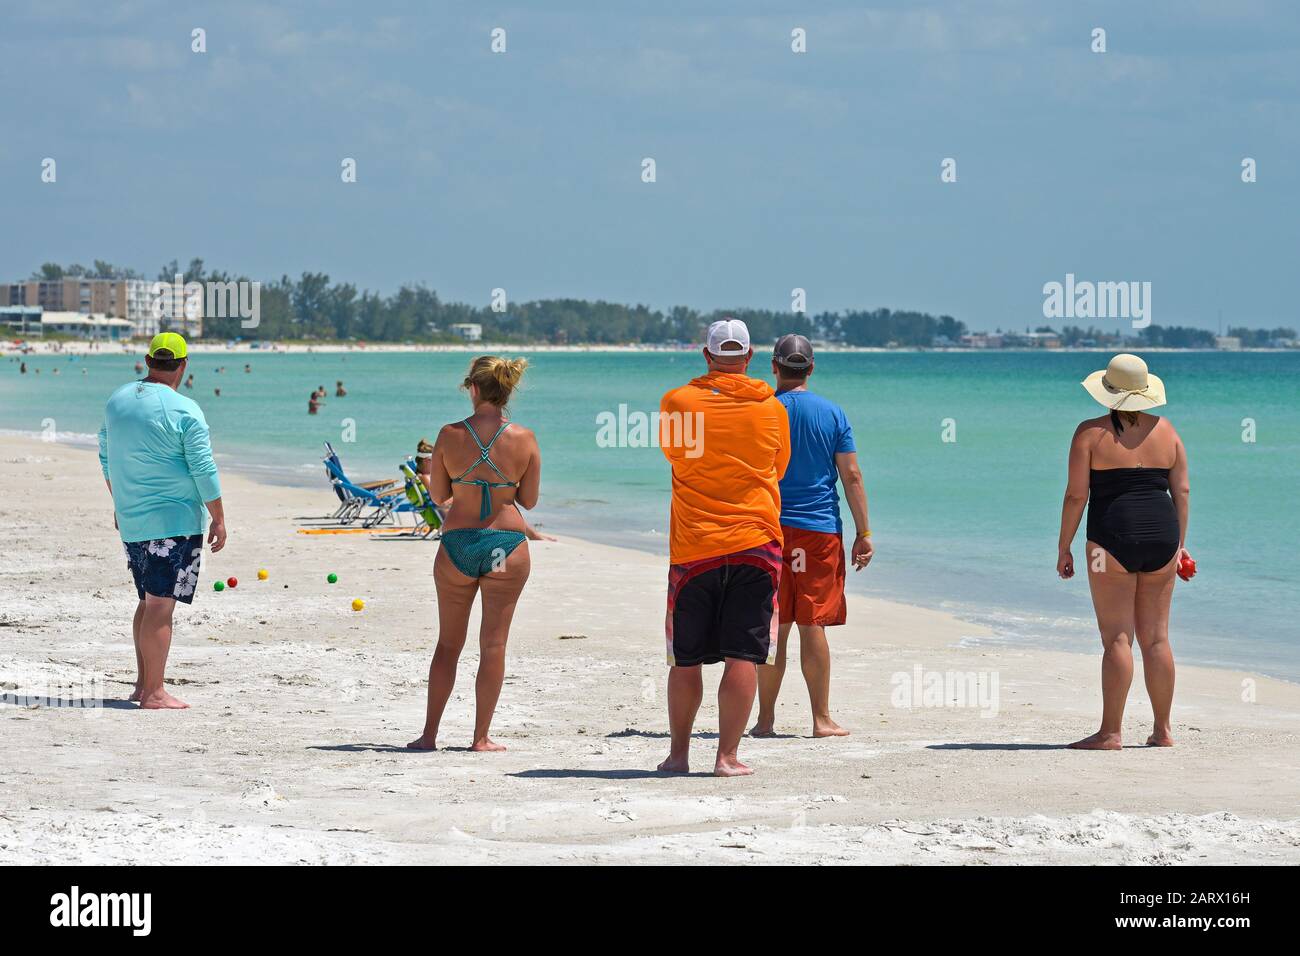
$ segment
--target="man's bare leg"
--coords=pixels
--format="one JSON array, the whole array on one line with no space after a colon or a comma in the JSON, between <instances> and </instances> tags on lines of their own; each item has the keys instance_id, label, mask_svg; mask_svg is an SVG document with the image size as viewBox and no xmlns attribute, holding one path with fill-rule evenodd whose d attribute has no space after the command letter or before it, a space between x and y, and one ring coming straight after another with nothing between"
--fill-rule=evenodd
<instances>
[{"instance_id":1,"label":"man's bare leg","mask_svg":"<svg viewBox=\"0 0 1300 956\"><path fill-rule=\"evenodd\" d=\"M719 713L719 740L714 772L715 776L740 776L752 774L752 770L738 760L737 753L739 743L744 733L745 724L752 709L757 685L757 665L751 662L734 658L726 658L724 665L724 673L718 689Z\"/></svg>"},{"instance_id":2,"label":"man's bare leg","mask_svg":"<svg viewBox=\"0 0 1300 956\"><path fill-rule=\"evenodd\" d=\"M137 674L133 691L128 700L135 702L139 702L141 698L141 685L144 667L140 644L140 636L145 607L145 601L140 599L134 614L132 627L137 669Z\"/></svg>"},{"instance_id":3,"label":"man's bare leg","mask_svg":"<svg viewBox=\"0 0 1300 956\"><path fill-rule=\"evenodd\" d=\"M147 595L141 620L139 645L141 658L140 689L140 705L142 709L186 709L189 705L168 693L164 688L164 675L172 637L172 620L176 599Z\"/></svg>"},{"instance_id":4,"label":"man's bare leg","mask_svg":"<svg viewBox=\"0 0 1300 956\"><path fill-rule=\"evenodd\" d=\"M788 639L792 624L779 624L777 653L773 664L758 668L758 695L759 707L758 716L754 725L748 732L751 737L774 737L775 708L786 667Z\"/></svg>"},{"instance_id":5,"label":"man's bare leg","mask_svg":"<svg viewBox=\"0 0 1300 956\"><path fill-rule=\"evenodd\" d=\"M813 718L813 737L846 736L850 733L834 721L829 715L829 690L831 665L829 648L824 627L819 625L800 625L799 626L800 640L800 656L801 668L808 688Z\"/></svg>"},{"instance_id":6,"label":"man's bare leg","mask_svg":"<svg viewBox=\"0 0 1300 956\"><path fill-rule=\"evenodd\" d=\"M695 718L702 701L703 689L701 665L690 667L670 666L667 688L668 710L671 735L670 755L656 768L661 771L677 773L689 773L689 751Z\"/></svg>"}]
</instances>

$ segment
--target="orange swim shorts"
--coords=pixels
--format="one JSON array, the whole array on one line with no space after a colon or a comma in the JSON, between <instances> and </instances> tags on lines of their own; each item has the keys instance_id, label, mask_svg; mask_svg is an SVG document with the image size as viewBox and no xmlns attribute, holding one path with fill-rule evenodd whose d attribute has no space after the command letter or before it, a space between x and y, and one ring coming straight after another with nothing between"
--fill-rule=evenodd
<instances>
[{"instance_id":1,"label":"orange swim shorts","mask_svg":"<svg viewBox=\"0 0 1300 956\"><path fill-rule=\"evenodd\" d=\"M843 540L840 534L813 531L782 525L783 557L778 603L779 623L826 626L843 625L846 619L846 603L844 593L846 564Z\"/></svg>"}]
</instances>

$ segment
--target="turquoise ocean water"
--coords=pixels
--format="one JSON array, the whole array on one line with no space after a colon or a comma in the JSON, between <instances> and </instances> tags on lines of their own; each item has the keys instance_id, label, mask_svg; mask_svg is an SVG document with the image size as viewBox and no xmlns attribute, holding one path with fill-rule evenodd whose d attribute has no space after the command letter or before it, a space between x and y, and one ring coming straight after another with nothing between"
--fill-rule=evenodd
<instances>
[{"instance_id":1,"label":"turquoise ocean water","mask_svg":"<svg viewBox=\"0 0 1300 956\"><path fill-rule=\"evenodd\" d=\"M844 405L855 430L879 553L870 570L849 577L852 590L952 611L995 628L1003 641L1086 651L1097 647L1085 578L1062 583L1055 575L1056 541L1068 443L1076 423L1099 412L1077 383L1109 358L1102 353L842 353L821 355L811 386ZM1188 444L1193 492L1189 546L1201 571L1192 583L1178 582L1172 619L1175 650L1184 661L1228 665L1300 681L1300 595L1295 568L1300 525L1295 499L1300 471L1300 353L1148 353L1147 357L1169 389L1167 413ZM457 388L470 356L456 353L350 354L217 353L193 356L194 396L207 412L219 463L274 481L312 487L323 509L331 500L320 461L323 441L331 440L354 478L390 476L422 435L432 438L441 424L467 415L467 402ZM533 517L550 529L666 553L669 474L655 447L600 447L597 422L601 413L653 413L663 392L703 371L697 352L605 353L522 352L532 363L513 415L538 432L544 460L542 501ZM111 388L134 377L134 356L29 357L29 375L19 376L17 361L0 361L0 429L39 433L53 425L62 440L90 442ZM330 396L317 417L306 414L308 393L323 384ZM1254 421L1256 441L1242 441L1245 419ZM954 422L956 442L942 441L947 419ZM349 396L332 398L337 379L344 379ZM754 371L770 379L768 362L755 361ZM344 441L348 420L355 422L355 442ZM1082 561L1082 532L1074 553Z\"/></svg>"}]
</instances>

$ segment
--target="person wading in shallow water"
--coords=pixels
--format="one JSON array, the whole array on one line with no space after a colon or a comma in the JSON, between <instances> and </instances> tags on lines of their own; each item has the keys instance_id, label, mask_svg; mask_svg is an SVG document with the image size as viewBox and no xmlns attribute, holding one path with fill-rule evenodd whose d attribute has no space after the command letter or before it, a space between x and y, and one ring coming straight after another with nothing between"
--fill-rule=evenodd
<instances>
[{"instance_id":1,"label":"person wading in shallow water","mask_svg":"<svg viewBox=\"0 0 1300 956\"><path fill-rule=\"evenodd\" d=\"M132 625L138 673L132 698L144 709L182 709L189 706L164 690L164 673L172 638L175 603L192 603L198 580L204 537L205 510L212 518L207 540L214 554L224 548L226 532L218 473L212 455L208 425L198 404L175 391L185 373L188 346L179 334L167 332L154 336L147 355L148 377L119 387L108 400L98 439L101 470L113 499L115 527L119 530L139 599Z\"/></svg>"}]
</instances>

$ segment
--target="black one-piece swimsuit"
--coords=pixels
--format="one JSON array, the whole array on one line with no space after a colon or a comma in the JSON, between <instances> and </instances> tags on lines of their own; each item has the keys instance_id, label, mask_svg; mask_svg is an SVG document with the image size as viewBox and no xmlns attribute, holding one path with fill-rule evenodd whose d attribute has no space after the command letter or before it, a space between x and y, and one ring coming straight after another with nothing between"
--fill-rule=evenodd
<instances>
[{"instance_id":1,"label":"black one-piece swimsuit","mask_svg":"<svg viewBox=\"0 0 1300 956\"><path fill-rule=\"evenodd\" d=\"M1169 468L1112 468L1090 470L1090 493L1086 531L1088 539L1101 546L1129 572L1155 572L1168 564L1178 550L1180 531L1176 509L1169 493Z\"/></svg>"}]
</instances>

